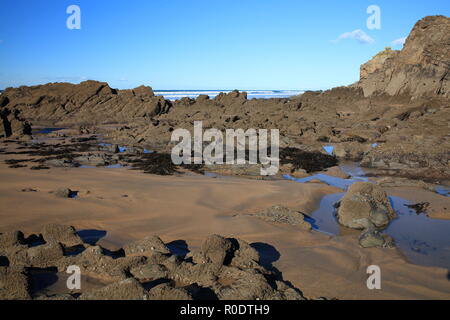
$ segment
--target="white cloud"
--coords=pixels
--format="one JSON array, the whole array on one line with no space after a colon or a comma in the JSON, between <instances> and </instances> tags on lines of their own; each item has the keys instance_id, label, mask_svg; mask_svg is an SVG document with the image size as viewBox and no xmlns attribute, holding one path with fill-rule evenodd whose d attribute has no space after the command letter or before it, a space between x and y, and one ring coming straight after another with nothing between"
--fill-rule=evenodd
<instances>
[{"instance_id":1,"label":"white cloud","mask_svg":"<svg viewBox=\"0 0 450 320\"><path fill-rule=\"evenodd\" d=\"M371 44L375 43L375 40L368 35L363 31L360 29L358 29L351 32L347 32L340 35L336 40L332 41L332 42L336 43L346 39L353 39L358 41L359 43L364 44Z\"/></svg>"},{"instance_id":2,"label":"white cloud","mask_svg":"<svg viewBox=\"0 0 450 320\"><path fill-rule=\"evenodd\" d=\"M395 46L399 46L397 47L403 46L406 40L406 37L402 37L402 38L397 39L391 42L392 45Z\"/></svg>"}]
</instances>

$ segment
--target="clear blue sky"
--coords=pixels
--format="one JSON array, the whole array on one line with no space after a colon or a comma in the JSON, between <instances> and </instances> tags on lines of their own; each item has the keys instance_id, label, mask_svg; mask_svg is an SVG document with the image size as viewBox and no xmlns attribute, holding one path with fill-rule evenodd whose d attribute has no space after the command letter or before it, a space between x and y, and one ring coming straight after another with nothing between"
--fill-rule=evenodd
<instances>
[{"instance_id":1,"label":"clear blue sky","mask_svg":"<svg viewBox=\"0 0 450 320\"><path fill-rule=\"evenodd\" d=\"M0 0L0 90L5 87L67 81L76 83L88 79L107 81L112 87L129 88L144 84L158 89L323 89L356 81L359 76L359 65L395 40L407 36L416 21L425 16L439 14L450 16L450 0L407 1L403 0L357 0L312 0L241 0L237 1L169 0L160 1L146 0L113 1L91 0ZM66 8L73 3L81 8L81 30L68 30ZM381 30L367 30L367 7L374 4L381 8ZM362 43L347 35L336 41L340 35L360 29L374 42Z\"/></svg>"}]
</instances>

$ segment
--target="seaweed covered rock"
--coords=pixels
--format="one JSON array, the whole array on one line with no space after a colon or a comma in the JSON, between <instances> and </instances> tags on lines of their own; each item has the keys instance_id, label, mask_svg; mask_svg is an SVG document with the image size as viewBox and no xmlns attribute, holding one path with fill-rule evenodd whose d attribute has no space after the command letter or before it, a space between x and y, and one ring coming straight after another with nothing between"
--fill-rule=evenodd
<instances>
[{"instance_id":1,"label":"seaweed covered rock","mask_svg":"<svg viewBox=\"0 0 450 320\"><path fill-rule=\"evenodd\" d=\"M292 170L304 169L308 173L310 172L321 171L327 168L336 166L338 162L337 158L333 156L324 154L320 152L310 152L295 148L289 147L280 150L280 161L281 165L292 164Z\"/></svg>"}]
</instances>

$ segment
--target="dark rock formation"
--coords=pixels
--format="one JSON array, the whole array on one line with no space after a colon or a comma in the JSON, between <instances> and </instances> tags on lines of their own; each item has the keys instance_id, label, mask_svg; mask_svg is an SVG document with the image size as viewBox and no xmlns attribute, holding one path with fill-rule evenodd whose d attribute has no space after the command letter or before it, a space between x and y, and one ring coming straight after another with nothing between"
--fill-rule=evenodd
<instances>
[{"instance_id":1,"label":"dark rock formation","mask_svg":"<svg viewBox=\"0 0 450 320\"><path fill-rule=\"evenodd\" d=\"M28 119L61 121L67 123L99 123L117 121L127 121L137 118L149 118L168 112L171 106L171 102L155 95L150 87L141 86L132 90L119 90L111 89L107 83L88 80L77 85L66 83L54 83L30 87L8 88L3 92L2 96L9 100L9 107L21 110Z\"/></svg>"},{"instance_id":2,"label":"dark rock formation","mask_svg":"<svg viewBox=\"0 0 450 320\"><path fill-rule=\"evenodd\" d=\"M64 273L70 265L77 265L83 275L101 279L107 283L101 287L80 293L79 299L152 300L162 299L166 300L243 299L247 300L264 299L304 299L300 291L282 279L281 274L268 270L259 263L260 257L257 251L243 240L213 235L205 240L200 251L191 252L185 257L173 255L159 237L153 236L132 243L117 251L112 252L99 246L93 246L82 242L73 227L58 225L49 225L44 227L42 234L46 242L31 245L20 232L1 234L0 259L6 264L0 266L0 299L77 299L72 291L49 295L38 292L31 293L30 280L34 275L25 270L53 270Z\"/></svg>"},{"instance_id":3,"label":"dark rock formation","mask_svg":"<svg viewBox=\"0 0 450 320\"><path fill-rule=\"evenodd\" d=\"M41 232L44 240L48 243L60 243L66 246L75 246L83 243L82 239L77 235L74 227L70 226L61 225L55 224L50 224L45 226Z\"/></svg>"}]
</instances>

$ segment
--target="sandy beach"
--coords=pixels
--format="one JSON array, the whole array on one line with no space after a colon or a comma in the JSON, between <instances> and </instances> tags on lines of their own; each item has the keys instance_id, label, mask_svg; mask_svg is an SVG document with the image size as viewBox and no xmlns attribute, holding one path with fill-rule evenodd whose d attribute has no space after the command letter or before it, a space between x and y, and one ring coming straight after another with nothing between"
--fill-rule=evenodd
<instances>
[{"instance_id":1,"label":"sandy beach","mask_svg":"<svg viewBox=\"0 0 450 320\"><path fill-rule=\"evenodd\" d=\"M129 242L150 235L159 235L165 243L182 239L189 243L189 249L199 248L206 235L215 234L240 238L250 243L264 243L270 246L268 258L284 277L300 288L306 297L315 298L323 296L340 299L450 299L449 269L411 265L398 250L378 248L365 249L358 247L357 234L334 237L315 231L306 231L293 226L267 222L248 215L270 206L282 204L307 214L315 211L322 196L343 190L320 183L309 183L303 184L287 181L259 181L235 177L221 178L212 178L196 174L162 177L125 169L78 168L31 171L27 168L11 169L1 163L0 172L3 181L0 187L1 217L2 222L0 232L11 230L21 230L27 233L35 232L50 223L73 225L79 230L90 229L107 231L106 236L100 240L99 244L111 249L117 249ZM366 267L373 264L379 265L383 271L383 290L368 290L366 284ZM68 188L79 191L77 199L60 199L50 192L61 188ZM396 188L391 194L403 195L411 191ZM22 192L28 188L37 192ZM449 203L448 199L441 197L445 203Z\"/></svg>"},{"instance_id":2,"label":"sandy beach","mask_svg":"<svg viewBox=\"0 0 450 320\"><path fill-rule=\"evenodd\" d=\"M214 301L219 305L230 300L264 302L281 301L292 308L300 305L285 301L336 300L450 300L450 20L446 1L394 3L383 0L373 5L287 1L241 2L234 4L143 1L110 5L88 2L67 6L43 0L38 4L20 6L8 0L0 3L0 18L6 30L0 34L1 75L0 80L0 300L79 300ZM213 315L212 309L193 308L168 310L184 315Z\"/></svg>"}]
</instances>

